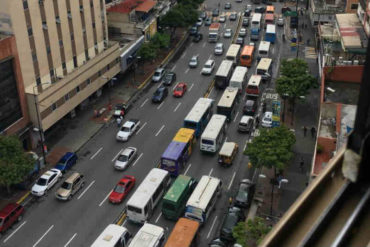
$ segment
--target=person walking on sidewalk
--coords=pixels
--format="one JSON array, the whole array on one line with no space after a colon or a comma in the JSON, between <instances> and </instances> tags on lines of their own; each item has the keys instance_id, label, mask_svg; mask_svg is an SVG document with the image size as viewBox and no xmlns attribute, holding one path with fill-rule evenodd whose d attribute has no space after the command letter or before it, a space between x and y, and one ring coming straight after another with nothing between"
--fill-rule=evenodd
<instances>
[{"instance_id":1,"label":"person walking on sidewalk","mask_svg":"<svg viewBox=\"0 0 370 247\"><path fill-rule=\"evenodd\" d=\"M306 137L307 129L307 128L308 127L304 126L301 128L303 129L304 137Z\"/></svg>"},{"instance_id":2,"label":"person walking on sidewalk","mask_svg":"<svg viewBox=\"0 0 370 247\"><path fill-rule=\"evenodd\" d=\"M121 116L116 119L116 120L118 128L120 127L122 120L122 116Z\"/></svg>"},{"instance_id":3,"label":"person walking on sidewalk","mask_svg":"<svg viewBox=\"0 0 370 247\"><path fill-rule=\"evenodd\" d=\"M313 126L311 129L311 132L312 138L315 138L316 130L317 129Z\"/></svg>"}]
</instances>

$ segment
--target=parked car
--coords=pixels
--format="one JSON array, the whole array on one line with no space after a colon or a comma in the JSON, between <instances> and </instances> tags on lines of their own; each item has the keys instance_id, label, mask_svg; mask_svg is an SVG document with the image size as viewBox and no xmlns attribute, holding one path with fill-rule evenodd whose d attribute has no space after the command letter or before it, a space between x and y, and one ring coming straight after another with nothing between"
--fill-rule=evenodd
<instances>
[{"instance_id":1,"label":"parked car","mask_svg":"<svg viewBox=\"0 0 370 247\"><path fill-rule=\"evenodd\" d=\"M262 6L257 7L255 9L255 13L261 13L261 14L265 13L266 9L266 7Z\"/></svg>"},{"instance_id":2,"label":"parked car","mask_svg":"<svg viewBox=\"0 0 370 247\"><path fill-rule=\"evenodd\" d=\"M196 34L197 32L198 34L198 26L196 25L194 25L190 28L189 33L191 36L192 36Z\"/></svg>"},{"instance_id":3,"label":"parked car","mask_svg":"<svg viewBox=\"0 0 370 247\"><path fill-rule=\"evenodd\" d=\"M223 43L218 43L215 45L215 49L214 51L215 55L222 55L224 50L223 48L223 46L224 48Z\"/></svg>"},{"instance_id":4,"label":"parked car","mask_svg":"<svg viewBox=\"0 0 370 247\"><path fill-rule=\"evenodd\" d=\"M254 195L255 189L255 184L253 183L248 179L244 179L240 181L238 190L235 198L234 201L235 206L242 208L248 208L250 205L252 201Z\"/></svg>"},{"instance_id":5,"label":"parked car","mask_svg":"<svg viewBox=\"0 0 370 247\"><path fill-rule=\"evenodd\" d=\"M219 17L219 21L220 23L224 23L226 21L226 17L223 15Z\"/></svg>"},{"instance_id":6,"label":"parked car","mask_svg":"<svg viewBox=\"0 0 370 247\"><path fill-rule=\"evenodd\" d=\"M198 18L196 24L198 27L202 26L203 22L203 20L200 16L200 18Z\"/></svg>"},{"instance_id":7,"label":"parked car","mask_svg":"<svg viewBox=\"0 0 370 247\"><path fill-rule=\"evenodd\" d=\"M262 127L271 128L272 126L272 112L268 111L266 112L265 112L262 119L261 124Z\"/></svg>"},{"instance_id":8,"label":"parked car","mask_svg":"<svg viewBox=\"0 0 370 247\"><path fill-rule=\"evenodd\" d=\"M69 152L65 153L55 166L55 168L59 170L64 173L68 170L74 165L75 165L78 158L76 153L72 152Z\"/></svg>"},{"instance_id":9,"label":"parked car","mask_svg":"<svg viewBox=\"0 0 370 247\"><path fill-rule=\"evenodd\" d=\"M242 26L244 27L248 27L249 25L249 18L244 17L242 21Z\"/></svg>"},{"instance_id":10,"label":"parked car","mask_svg":"<svg viewBox=\"0 0 370 247\"><path fill-rule=\"evenodd\" d=\"M54 186L59 180L62 176L62 172L58 169L53 168L45 172L36 182L31 189L31 191L32 195L40 197L46 194L46 192Z\"/></svg>"},{"instance_id":11,"label":"parked car","mask_svg":"<svg viewBox=\"0 0 370 247\"><path fill-rule=\"evenodd\" d=\"M244 38L242 37L237 37L236 42L235 40L235 44L238 44L242 46L244 45Z\"/></svg>"},{"instance_id":12,"label":"parked car","mask_svg":"<svg viewBox=\"0 0 370 247\"><path fill-rule=\"evenodd\" d=\"M239 32L239 36L241 37L245 37L246 36L246 32L247 32L245 28L241 28Z\"/></svg>"},{"instance_id":13,"label":"parked car","mask_svg":"<svg viewBox=\"0 0 370 247\"><path fill-rule=\"evenodd\" d=\"M154 92L152 99L152 102L155 103L159 103L163 101L167 96L168 95L168 91L167 87L161 86Z\"/></svg>"},{"instance_id":14,"label":"parked car","mask_svg":"<svg viewBox=\"0 0 370 247\"><path fill-rule=\"evenodd\" d=\"M120 103L115 105L114 112L113 116L116 118L120 117L124 117L125 114L127 110L127 105L123 104L124 103Z\"/></svg>"},{"instance_id":15,"label":"parked car","mask_svg":"<svg viewBox=\"0 0 370 247\"><path fill-rule=\"evenodd\" d=\"M237 14L235 13L231 13L229 17L230 22L231 21L235 21L237 18Z\"/></svg>"},{"instance_id":16,"label":"parked car","mask_svg":"<svg viewBox=\"0 0 370 247\"><path fill-rule=\"evenodd\" d=\"M243 107L243 113L246 115L253 116L255 113L257 109L257 104L256 100L248 99L247 99Z\"/></svg>"},{"instance_id":17,"label":"parked car","mask_svg":"<svg viewBox=\"0 0 370 247\"><path fill-rule=\"evenodd\" d=\"M210 26L212 23L212 18L208 17L205 21L205 26Z\"/></svg>"},{"instance_id":18,"label":"parked car","mask_svg":"<svg viewBox=\"0 0 370 247\"><path fill-rule=\"evenodd\" d=\"M5 206L5 207L1 209L0 214L0 235L6 232L10 227L17 222L21 221L24 212L24 208L22 205L15 203L10 203Z\"/></svg>"},{"instance_id":19,"label":"parked car","mask_svg":"<svg viewBox=\"0 0 370 247\"><path fill-rule=\"evenodd\" d=\"M121 152L115 161L114 166L115 169L119 170L123 170L127 168L133 161L136 158L137 154L137 149L134 147L127 147Z\"/></svg>"},{"instance_id":20,"label":"parked car","mask_svg":"<svg viewBox=\"0 0 370 247\"><path fill-rule=\"evenodd\" d=\"M213 17L217 17L219 14L219 9L217 8L212 11L212 15Z\"/></svg>"},{"instance_id":21,"label":"parked car","mask_svg":"<svg viewBox=\"0 0 370 247\"><path fill-rule=\"evenodd\" d=\"M224 37L225 38L230 38L232 35L232 29L228 29L230 28L226 29L225 28Z\"/></svg>"},{"instance_id":22,"label":"parked car","mask_svg":"<svg viewBox=\"0 0 370 247\"><path fill-rule=\"evenodd\" d=\"M249 17L250 16L252 11L250 10L252 9L246 9L244 12L244 16L247 17Z\"/></svg>"},{"instance_id":23,"label":"parked car","mask_svg":"<svg viewBox=\"0 0 370 247\"><path fill-rule=\"evenodd\" d=\"M81 174L77 172L73 172L62 184L55 194L57 199L62 200L71 200L73 195L74 195L83 187L85 183L84 176Z\"/></svg>"},{"instance_id":24,"label":"parked car","mask_svg":"<svg viewBox=\"0 0 370 247\"><path fill-rule=\"evenodd\" d=\"M152 79L153 82L160 82L165 74L165 69L163 68L157 68L154 73Z\"/></svg>"},{"instance_id":25,"label":"parked car","mask_svg":"<svg viewBox=\"0 0 370 247\"><path fill-rule=\"evenodd\" d=\"M211 247L227 247L227 244L223 242L220 238L215 238L217 239L214 239L210 242L208 246Z\"/></svg>"},{"instance_id":26,"label":"parked car","mask_svg":"<svg viewBox=\"0 0 370 247\"><path fill-rule=\"evenodd\" d=\"M181 82L177 84L173 92L173 96L176 97L182 97L185 93L187 90L187 84L185 82Z\"/></svg>"},{"instance_id":27,"label":"parked car","mask_svg":"<svg viewBox=\"0 0 370 247\"><path fill-rule=\"evenodd\" d=\"M281 17L280 16L277 20L277 25L281 27L284 26L284 19Z\"/></svg>"},{"instance_id":28,"label":"parked car","mask_svg":"<svg viewBox=\"0 0 370 247\"><path fill-rule=\"evenodd\" d=\"M195 34L192 40L193 42L198 43L201 39L202 41L203 35L200 33L196 33L198 34Z\"/></svg>"},{"instance_id":29,"label":"parked car","mask_svg":"<svg viewBox=\"0 0 370 247\"><path fill-rule=\"evenodd\" d=\"M164 77L162 83L162 85L168 86L172 85L172 84L176 79L176 73L174 72L168 72Z\"/></svg>"},{"instance_id":30,"label":"parked car","mask_svg":"<svg viewBox=\"0 0 370 247\"><path fill-rule=\"evenodd\" d=\"M231 3L230 2L226 2L224 6L225 9L231 9Z\"/></svg>"},{"instance_id":31,"label":"parked car","mask_svg":"<svg viewBox=\"0 0 370 247\"><path fill-rule=\"evenodd\" d=\"M215 61L210 59L208 60L207 60L201 72L204 75L208 75L212 74L215 64Z\"/></svg>"},{"instance_id":32,"label":"parked car","mask_svg":"<svg viewBox=\"0 0 370 247\"><path fill-rule=\"evenodd\" d=\"M249 116L243 115L238 125L238 131L243 132L251 133L253 129L253 126L254 120L252 116Z\"/></svg>"},{"instance_id":33,"label":"parked car","mask_svg":"<svg viewBox=\"0 0 370 247\"><path fill-rule=\"evenodd\" d=\"M109 196L109 201L112 203L121 203L122 201L128 194L132 189L134 187L136 180L134 176L125 175L123 178L119 180L119 181L112 191Z\"/></svg>"},{"instance_id":34,"label":"parked car","mask_svg":"<svg viewBox=\"0 0 370 247\"><path fill-rule=\"evenodd\" d=\"M238 222L246 220L243 212L240 208L236 207L232 207L230 208L229 208L227 213L224 219L220 229L220 239L225 242L230 242L234 241L234 239L232 233L233 229L237 224Z\"/></svg>"},{"instance_id":35,"label":"parked car","mask_svg":"<svg viewBox=\"0 0 370 247\"><path fill-rule=\"evenodd\" d=\"M192 68L196 68L198 65L198 56L192 56L189 62L189 67Z\"/></svg>"},{"instance_id":36,"label":"parked car","mask_svg":"<svg viewBox=\"0 0 370 247\"><path fill-rule=\"evenodd\" d=\"M200 18L204 19L203 20L207 18L207 13L204 11L203 11L200 16Z\"/></svg>"}]
</instances>

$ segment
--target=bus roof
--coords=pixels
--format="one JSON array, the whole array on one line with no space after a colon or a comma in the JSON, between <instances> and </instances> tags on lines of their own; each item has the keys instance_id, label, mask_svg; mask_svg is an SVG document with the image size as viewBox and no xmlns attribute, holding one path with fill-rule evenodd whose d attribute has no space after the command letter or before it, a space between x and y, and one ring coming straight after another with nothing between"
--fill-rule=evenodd
<instances>
[{"instance_id":1,"label":"bus roof","mask_svg":"<svg viewBox=\"0 0 370 247\"><path fill-rule=\"evenodd\" d=\"M233 64L233 61L227 60L223 60L220 65L216 73L216 76L227 77L229 73L232 68Z\"/></svg>"},{"instance_id":2,"label":"bus roof","mask_svg":"<svg viewBox=\"0 0 370 247\"><path fill-rule=\"evenodd\" d=\"M248 82L248 86L259 86L260 83L262 79L261 75L252 75L249 80Z\"/></svg>"},{"instance_id":3,"label":"bus roof","mask_svg":"<svg viewBox=\"0 0 370 247\"><path fill-rule=\"evenodd\" d=\"M215 139L217 136L223 125L226 120L226 116L218 114L214 114L211 118L204 131L201 136L201 139L207 139L207 138L211 139Z\"/></svg>"},{"instance_id":4,"label":"bus roof","mask_svg":"<svg viewBox=\"0 0 370 247\"><path fill-rule=\"evenodd\" d=\"M191 138L194 138L195 132L195 130L194 129L184 128L180 128L173 139L173 141L188 143Z\"/></svg>"},{"instance_id":5,"label":"bus roof","mask_svg":"<svg viewBox=\"0 0 370 247\"><path fill-rule=\"evenodd\" d=\"M190 245L199 228L199 222L185 218L180 218L177 222L172 231L165 245L165 247L190 247Z\"/></svg>"},{"instance_id":6,"label":"bus roof","mask_svg":"<svg viewBox=\"0 0 370 247\"><path fill-rule=\"evenodd\" d=\"M262 58L258 64L257 69L257 70L261 69L262 70L268 70L268 69L270 66L272 62L272 59L268 58Z\"/></svg>"},{"instance_id":7,"label":"bus roof","mask_svg":"<svg viewBox=\"0 0 370 247\"><path fill-rule=\"evenodd\" d=\"M189 184L192 180L192 178L184 175L179 175L174 182L163 198L165 200L170 201L176 203L182 194L182 193L189 185Z\"/></svg>"},{"instance_id":8,"label":"bus roof","mask_svg":"<svg viewBox=\"0 0 370 247\"><path fill-rule=\"evenodd\" d=\"M178 159L181 155L183 152L183 150L187 148L187 143L183 142L172 141L168 146L165 151L162 155L162 159L174 160L178 160Z\"/></svg>"},{"instance_id":9,"label":"bus roof","mask_svg":"<svg viewBox=\"0 0 370 247\"><path fill-rule=\"evenodd\" d=\"M195 122L199 122L202 117L208 108L212 106L213 100L208 98L199 98L191 110L185 118L185 121Z\"/></svg>"},{"instance_id":10,"label":"bus roof","mask_svg":"<svg viewBox=\"0 0 370 247\"><path fill-rule=\"evenodd\" d=\"M99 236L91 246L92 247L114 247L124 232L128 231L125 227L114 224L109 224Z\"/></svg>"},{"instance_id":11,"label":"bus roof","mask_svg":"<svg viewBox=\"0 0 370 247\"><path fill-rule=\"evenodd\" d=\"M230 82L235 81L239 82L243 82L243 81L248 70L247 67L241 66L237 66L234 71L232 76L230 80Z\"/></svg>"},{"instance_id":12,"label":"bus roof","mask_svg":"<svg viewBox=\"0 0 370 247\"><path fill-rule=\"evenodd\" d=\"M275 9L273 5L268 5L266 8L266 12L269 13L274 13L274 9Z\"/></svg>"},{"instance_id":13,"label":"bus roof","mask_svg":"<svg viewBox=\"0 0 370 247\"><path fill-rule=\"evenodd\" d=\"M275 35L276 31L276 26L272 24L267 24L266 33L274 33Z\"/></svg>"},{"instance_id":14,"label":"bus roof","mask_svg":"<svg viewBox=\"0 0 370 247\"><path fill-rule=\"evenodd\" d=\"M127 205L133 206L139 208L140 208L148 202L160 183L161 183L164 178L168 175L168 171L166 171L162 169L157 168L153 168L147 175L141 183L134 193L130 198L127 203Z\"/></svg>"},{"instance_id":15,"label":"bus roof","mask_svg":"<svg viewBox=\"0 0 370 247\"><path fill-rule=\"evenodd\" d=\"M254 13L252 17L251 23L258 21L259 23L261 21L261 17L262 17L261 13Z\"/></svg>"},{"instance_id":16,"label":"bus roof","mask_svg":"<svg viewBox=\"0 0 370 247\"><path fill-rule=\"evenodd\" d=\"M265 20L272 21L274 20L274 14L270 13L266 13L265 16Z\"/></svg>"},{"instance_id":17,"label":"bus roof","mask_svg":"<svg viewBox=\"0 0 370 247\"><path fill-rule=\"evenodd\" d=\"M249 45L245 45L242 50L241 55L251 55L253 53L254 47L254 46Z\"/></svg>"},{"instance_id":18,"label":"bus roof","mask_svg":"<svg viewBox=\"0 0 370 247\"><path fill-rule=\"evenodd\" d=\"M222 94L221 98L218 103L217 107L231 107L234 101L237 96L238 92L238 88L231 87L227 87L224 91L223 96Z\"/></svg>"},{"instance_id":19,"label":"bus roof","mask_svg":"<svg viewBox=\"0 0 370 247\"><path fill-rule=\"evenodd\" d=\"M188 200L187 205L188 206L199 208L205 211L206 208L209 202L220 183L220 179L208 176L202 176L202 177Z\"/></svg>"},{"instance_id":20,"label":"bus roof","mask_svg":"<svg viewBox=\"0 0 370 247\"><path fill-rule=\"evenodd\" d=\"M129 246L130 247L144 247L142 246L149 247L154 247L159 237L160 238L164 233L164 229L161 227L151 224L147 223L146 222L136 234L132 240Z\"/></svg>"},{"instance_id":21,"label":"bus roof","mask_svg":"<svg viewBox=\"0 0 370 247\"><path fill-rule=\"evenodd\" d=\"M238 44L231 44L226 54L226 58L231 57L236 57L238 54L241 46Z\"/></svg>"},{"instance_id":22,"label":"bus roof","mask_svg":"<svg viewBox=\"0 0 370 247\"><path fill-rule=\"evenodd\" d=\"M269 51L270 47L270 42L266 41L261 41L259 45L259 49L257 50L268 51Z\"/></svg>"}]
</instances>

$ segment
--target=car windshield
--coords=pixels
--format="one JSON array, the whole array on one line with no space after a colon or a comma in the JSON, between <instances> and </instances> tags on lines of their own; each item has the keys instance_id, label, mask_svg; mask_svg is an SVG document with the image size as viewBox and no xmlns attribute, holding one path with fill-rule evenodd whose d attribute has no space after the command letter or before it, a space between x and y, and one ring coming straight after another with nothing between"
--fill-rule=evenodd
<instances>
[{"instance_id":1,"label":"car windshield","mask_svg":"<svg viewBox=\"0 0 370 247\"><path fill-rule=\"evenodd\" d=\"M37 182L37 185L39 185L43 186L47 184L47 179L43 178L39 178Z\"/></svg>"},{"instance_id":2,"label":"car windshield","mask_svg":"<svg viewBox=\"0 0 370 247\"><path fill-rule=\"evenodd\" d=\"M3 220L4 219L0 218L0 226L2 226Z\"/></svg>"},{"instance_id":3,"label":"car windshield","mask_svg":"<svg viewBox=\"0 0 370 247\"><path fill-rule=\"evenodd\" d=\"M158 71L157 70L154 74L154 76L157 76L155 77L160 76L161 73Z\"/></svg>"},{"instance_id":4,"label":"car windshield","mask_svg":"<svg viewBox=\"0 0 370 247\"><path fill-rule=\"evenodd\" d=\"M192 58L191 61L192 62L196 62L196 58Z\"/></svg>"},{"instance_id":5,"label":"car windshield","mask_svg":"<svg viewBox=\"0 0 370 247\"><path fill-rule=\"evenodd\" d=\"M65 182L61 185L61 188L68 190L71 189L72 185L71 183Z\"/></svg>"},{"instance_id":6,"label":"car windshield","mask_svg":"<svg viewBox=\"0 0 370 247\"><path fill-rule=\"evenodd\" d=\"M164 77L168 80L171 80L173 75L172 74L168 74Z\"/></svg>"},{"instance_id":7,"label":"car windshield","mask_svg":"<svg viewBox=\"0 0 370 247\"><path fill-rule=\"evenodd\" d=\"M114 191L115 192L120 193L124 193L125 191L125 187L122 185L119 184L115 186Z\"/></svg>"},{"instance_id":8,"label":"car windshield","mask_svg":"<svg viewBox=\"0 0 370 247\"><path fill-rule=\"evenodd\" d=\"M205 66L203 67L207 68L211 68L211 65L209 64L205 64Z\"/></svg>"},{"instance_id":9,"label":"car windshield","mask_svg":"<svg viewBox=\"0 0 370 247\"><path fill-rule=\"evenodd\" d=\"M161 95L161 91L157 90L156 92L155 90L154 96L160 96Z\"/></svg>"},{"instance_id":10,"label":"car windshield","mask_svg":"<svg viewBox=\"0 0 370 247\"><path fill-rule=\"evenodd\" d=\"M179 87L176 87L175 91L182 91L182 87L181 86L177 86Z\"/></svg>"},{"instance_id":11,"label":"car windshield","mask_svg":"<svg viewBox=\"0 0 370 247\"><path fill-rule=\"evenodd\" d=\"M128 157L125 155L120 155L117 160L123 162L124 162L128 161Z\"/></svg>"},{"instance_id":12,"label":"car windshield","mask_svg":"<svg viewBox=\"0 0 370 247\"><path fill-rule=\"evenodd\" d=\"M122 126L121 131L125 132L129 132L130 130L130 128L128 127L123 127Z\"/></svg>"}]
</instances>

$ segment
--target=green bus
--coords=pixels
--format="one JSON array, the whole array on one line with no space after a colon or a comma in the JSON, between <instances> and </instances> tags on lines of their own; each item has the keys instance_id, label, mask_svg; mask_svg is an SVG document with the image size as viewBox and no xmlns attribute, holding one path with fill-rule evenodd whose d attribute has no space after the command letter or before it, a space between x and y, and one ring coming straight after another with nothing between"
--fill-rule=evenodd
<instances>
[{"instance_id":1,"label":"green bus","mask_svg":"<svg viewBox=\"0 0 370 247\"><path fill-rule=\"evenodd\" d=\"M184 175L179 175L174 182L163 198L162 207L162 214L168 219L172 220L176 220L183 215L185 209L186 203L188 199L192 193L197 183L195 179Z\"/></svg>"}]
</instances>

